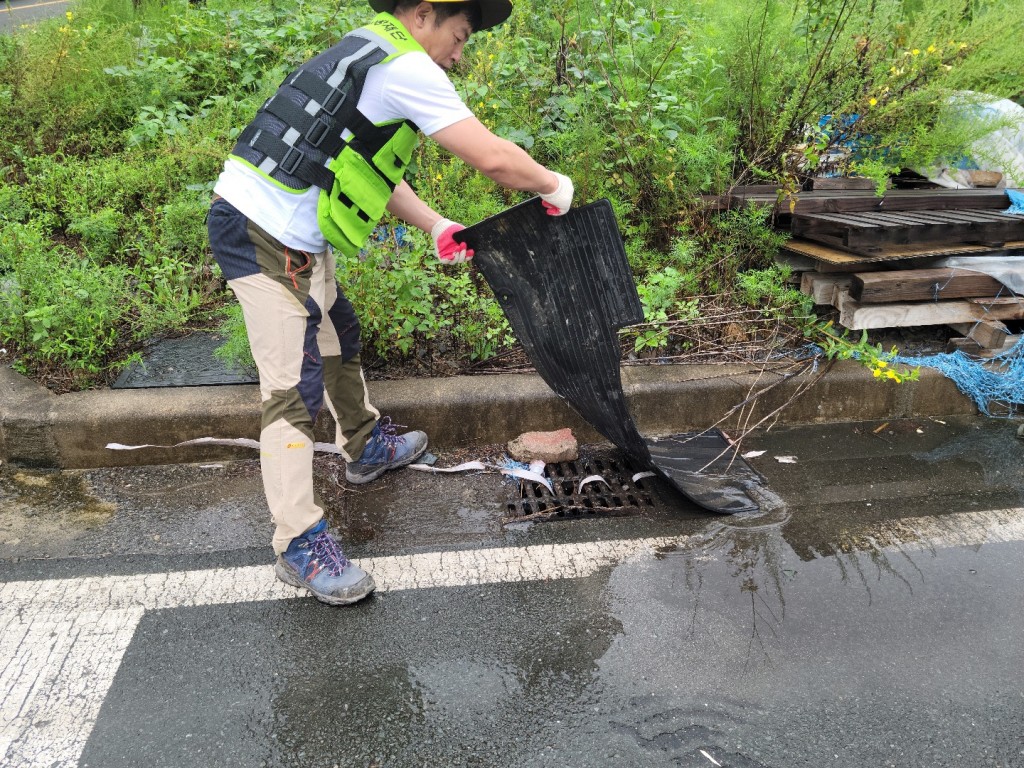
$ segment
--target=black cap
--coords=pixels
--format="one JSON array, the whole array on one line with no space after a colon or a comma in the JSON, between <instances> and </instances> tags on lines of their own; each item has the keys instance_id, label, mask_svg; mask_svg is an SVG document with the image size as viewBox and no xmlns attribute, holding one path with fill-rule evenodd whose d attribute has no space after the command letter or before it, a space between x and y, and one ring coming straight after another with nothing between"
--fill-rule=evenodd
<instances>
[{"instance_id":1,"label":"black cap","mask_svg":"<svg viewBox=\"0 0 1024 768\"><path fill-rule=\"evenodd\" d=\"M481 23L478 31L486 30L504 22L510 15L513 8L511 0L475 0L481 10ZM373 11L391 13L396 5L396 0L369 0L369 4ZM424 0L428 2L465 2L468 0Z\"/></svg>"}]
</instances>

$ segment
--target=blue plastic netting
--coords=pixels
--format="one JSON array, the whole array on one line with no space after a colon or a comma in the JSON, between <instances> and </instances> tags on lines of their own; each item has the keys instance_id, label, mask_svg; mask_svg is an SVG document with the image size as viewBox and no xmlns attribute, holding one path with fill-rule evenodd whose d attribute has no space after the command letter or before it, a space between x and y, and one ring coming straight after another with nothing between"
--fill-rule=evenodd
<instances>
[{"instance_id":1,"label":"blue plastic netting","mask_svg":"<svg viewBox=\"0 0 1024 768\"><path fill-rule=\"evenodd\" d=\"M980 411L986 415L1005 418L1010 418L1016 415L1018 407L1024 406L1024 337L1008 350L985 360L975 359L959 351L918 357L896 355L891 361L911 367L921 366L936 369L955 383L960 391L973 399ZM993 413L992 409L998 405L1006 413Z\"/></svg>"}]
</instances>

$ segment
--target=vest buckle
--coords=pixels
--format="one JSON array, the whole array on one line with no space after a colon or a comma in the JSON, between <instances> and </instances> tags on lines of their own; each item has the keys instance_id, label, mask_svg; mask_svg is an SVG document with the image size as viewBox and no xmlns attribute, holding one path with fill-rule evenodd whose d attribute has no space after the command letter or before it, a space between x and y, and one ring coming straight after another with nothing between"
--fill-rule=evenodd
<instances>
[{"instance_id":1,"label":"vest buckle","mask_svg":"<svg viewBox=\"0 0 1024 768\"><path fill-rule=\"evenodd\" d=\"M329 96L321 105L321 111L333 117L345 103L351 87L351 83L345 82L338 88L332 88Z\"/></svg>"},{"instance_id":2,"label":"vest buckle","mask_svg":"<svg viewBox=\"0 0 1024 768\"><path fill-rule=\"evenodd\" d=\"M293 146L290 146L282 159L278 163L279 169L286 174L293 175L304 158L304 154Z\"/></svg>"},{"instance_id":3,"label":"vest buckle","mask_svg":"<svg viewBox=\"0 0 1024 768\"><path fill-rule=\"evenodd\" d=\"M306 132L304 137L306 141L314 147L319 147L323 140L327 135L333 124L320 118L315 118Z\"/></svg>"}]
</instances>

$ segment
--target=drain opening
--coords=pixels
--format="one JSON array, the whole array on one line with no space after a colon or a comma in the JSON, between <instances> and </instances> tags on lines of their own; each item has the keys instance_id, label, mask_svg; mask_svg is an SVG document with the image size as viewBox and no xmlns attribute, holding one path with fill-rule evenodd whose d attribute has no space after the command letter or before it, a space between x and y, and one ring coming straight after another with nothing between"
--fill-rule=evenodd
<instances>
[{"instance_id":1,"label":"drain opening","mask_svg":"<svg viewBox=\"0 0 1024 768\"><path fill-rule=\"evenodd\" d=\"M630 516L655 507L657 492L654 487L654 478L642 478L634 482L631 477L639 471L626 457L597 456L550 464L545 467L544 474L551 482L553 493L536 483L519 483L520 498L509 500L506 505L507 515L504 522L556 520L597 517ZM605 481L594 480L580 487L581 481L596 475Z\"/></svg>"}]
</instances>

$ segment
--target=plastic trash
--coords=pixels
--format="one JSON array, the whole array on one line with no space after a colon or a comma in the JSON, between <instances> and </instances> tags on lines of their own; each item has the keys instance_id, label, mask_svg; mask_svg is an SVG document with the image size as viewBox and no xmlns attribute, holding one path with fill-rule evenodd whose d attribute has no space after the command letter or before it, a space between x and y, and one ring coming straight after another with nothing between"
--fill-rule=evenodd
<instances>
[{"instance_id":1,"label":"plastic trash","mask_svg":"<svg viewBox=\"0 0 1024 768\"><path fill-rule=\"evenodd\" d=\"M992 130L969 146L960 157L948 159L931 168L916 169L932 182L947 188L972 188L969 171L977 169L1000 172L1003 178L996 184L996 188L1018 188L1024 186L1024 107L1009 99L999 99L993 96L972 92L960 92L951 99L951 104L963 120L979 122L983 125L992 125Z\"/></svg>"},{"instance_id":2,"label":"plastic trash","mask_svg":"<svg viewBox=\"0 0 1024 768\"><path fill-rule=\"evenodd\" d=\"M1010 214L1024 214L1024 193L1013 189L1006 189L1005 192L1009 196L1011 204L1010 207L1003 213Z\"/></svg>"}]
</instances>

